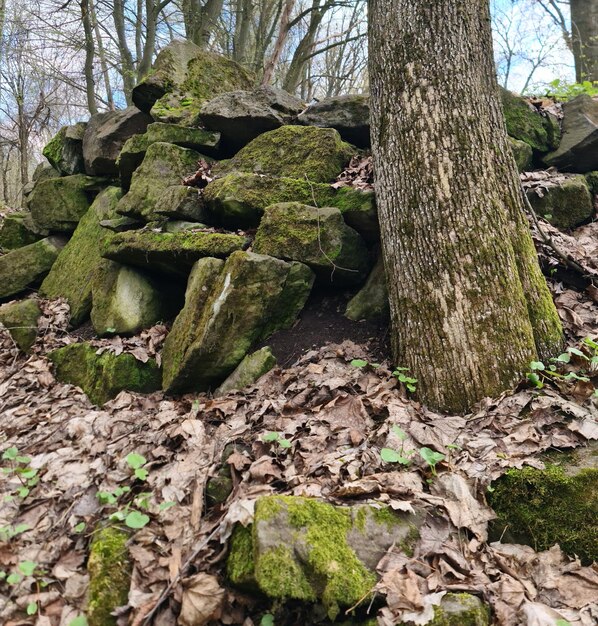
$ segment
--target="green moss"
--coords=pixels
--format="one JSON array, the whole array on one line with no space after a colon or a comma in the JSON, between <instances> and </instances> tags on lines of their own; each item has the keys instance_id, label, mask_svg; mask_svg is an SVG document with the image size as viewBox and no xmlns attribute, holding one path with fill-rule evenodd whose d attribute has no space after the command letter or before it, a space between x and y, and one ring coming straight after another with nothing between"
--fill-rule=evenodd
<instances>
[{"instance_id":1,"label":"green moss","mask_svg":"<svg viewBox=\"0 0 598 626\"><path fill-rule=\"evenodd\" d=\"M585 174L586 181L590 190L590 193L594 196L598 194L598 171L593 171Z\"/></svg>"},{"instance_id":2,"label":"green moss","mask_svg":"<svg viewBox=\"0 0 598 626\"><path fill-rule=\"evenodd\" d=\"M87 609L86 613L89 626L116 626L117 618L111 614L116 608L127 604L132 568L132 562L128 554L127 545L129 533L124 530L114 527L107 527L98 531L95 535L91 545L88 563L88 570L90 577Z\"/></svg>"},{"instance_id":3,"label":"green moss","mask_svg":"<svg viewBox=\"0 0 598 626\"><path fill-rule=\"evenodd\" d=\"M591 217L594 211L592 198L585 178L580 175L571 178L556 186L551 186L544 190L542 198L532 191L528 192L528 197L532 206L537 213L545 218L552 224L558 227L567 229L576 227Z\"/></svg>"},{"instance_id":4,"label":"green moss","mask_svg":"<svg viewBox=\"0 0 598 626\"><path fill-rule=\"evenodd\" d=\"M62 155L67 127L63 127L58 132L43 149L42 153L53 167L58 168L62 159Z\"/></svg>"},{"instance_id":5,"label":"green moss","mask_svg":"<svg viewBox=\"0 0 598 626\"><path fill-rule=\"evenodd\" d=\"M38 302L33 299L27 299L22 301L10 303L0 307L0 322L8 331L19 348L24 352L28 352L32 345L34 344L37 337L38 328L37 324L41 313Z\"/></svg>"},{"instance_id":6,"label":"green moss","mask_svg":"<svg viewBox=\"0 0 598 626\"><path fill-rule=\"evenodd\" d=\"M240 524L236 524L230 539L229 554L226 567L227 575L231 582L236 585L247 586L255 586L255 581L254 572L255 568L254 551L254 545L252 533L252 526L245 527Z\"/></svg>"},{"instance_id":7,"label":"green moss","mask_svg":"<svg viewBox=\"0 0 598 626\"><path fill-rule=\"evenodd\" d=\"M527 171L532 168L533 156L533 151L530 145L523 141L518 140L508 136L510 146L517 165L518 171L521 172Z\"/></svg>"},{"instance_id":8,"label":"green moss","mask_svg":"<svg viewBox=\"0 0 598 626\"><path fill-rule=\"evenodd\" d=\"M261 591L271 598L290 598L310 602L316 601L317 597L305 573L295 559L293 554L287 546L281 545L269 550L258 559L255 570L256 579L258 580Z\"/></svg>"},{"instance_id":9,"label":"green moss","mask_svg":"<svg viewBox=\"0 0 598 626\"><path fill-rule=\"evenodd\" d=\"M565 552L571 555L576 554L586 563L598 559L598 469L584 469L572 476L567 475L563 467L550 464L543 470L528 467L510 470L494 484L494 491L487 496L498 517L492 524L495 536L506 530L515 541L529 544L537 550L546 550L557 542Z\"/></svg>"},{"instance_id":10,"label":"green moss","mask_svg":"<svg viewBox=\"0 0 598 626\"><path fill-rule=\"evenodd\" d=\"M0 224L0 251L4 251L13 250L28 245L37 241L43 237L34 226L30 213L23 211L10 213L6 215Z\"/></svg>"},{"instance_id":11,"label":"green moss","mask_svg":"<svg viewBox=\"0 0 598 626\"><path fill-rule=\"evenodd\" d=\"M475 596L465 593L448 593L443 598L440 606L434 606L434 617L428 626L487 626L490 622L490 612L489 607L485 605Z\"/></svg>"},{"instance_id":12,"label":"green moss","mask_svg":"<svg viewBox=\"0 0 598 626\"><path fill-rule=\"evenodd\" d=\"M75 343L51 352L48 357L54 365L56 378L62 382L69 383L80 387L94 404L101 405L117 395L123 390L127 390L142 393L149 393L160 389L161 377L160 369L152 358L144 364L129 353L117 355L107 352L98 355L94 347L86 343Z\"/></svg>"},{"instance_id":13,"label":"green moss","mask_svg":"<svg viewBox=\"0 0 598 626\"><path fill-rule=\"evenodd\" d=\"M242 149L229 161L220 163L215 172L221 174L237 171L286 177L323 183L332 182L341 172L355 152L355 148L343 142L337 130L288 125L262 134Z\"/></svg>"}]
</instances>

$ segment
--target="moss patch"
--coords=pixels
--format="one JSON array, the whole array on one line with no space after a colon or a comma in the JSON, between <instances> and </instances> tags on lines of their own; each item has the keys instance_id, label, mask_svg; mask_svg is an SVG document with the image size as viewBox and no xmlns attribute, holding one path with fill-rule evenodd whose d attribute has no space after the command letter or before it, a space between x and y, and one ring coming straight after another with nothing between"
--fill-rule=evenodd
<instances>
[{"instance_id":1,"label":"moss patch","mask_svg":"<svg viewBox=\"0 0 598 626\"><path fill-rule=\"evenodd\" d=\"M430 626L488 626L490 623L490 611L488 606L475 596L465 593L447 593L442 599L440 605L434 606L434 618L427 624ZM398 624L398 626L412 626L412 622Z\"/></svg>"},{"instance_id":2,"label":"moss patch","mask_svg":"<svg viewBox=\"0 0 598 626\"><path fill-rule=\"evenodd\" d=\"M8 331L19 348L24 352L28 352L31 347L35 342L38 330L37 323L41 313L38 302L33 299L27 299L25 300L6 304L0 307L0 322Z\"/></svg>"},{"instance_id":3,"label":"moss patch","mask_svg":"<svg viewBox=\"0 0 598 626\"><path fill-rule=\"evenodd\" d=\"M252 526L245 527L240 524L236 524L231 537L229 547L229 555L226 566L227 576L233 584L243 586L255 586L255 581L254 572L255 568L254 555L254 544L252 534Z\"/></svg>"},{"instance_id":4,"label":"moss patch","mask_svg":"<svg viewBox=\"0 0 598 626\"><path fill-rule=\"evenodd\" d=\"M88 570L90 577L88 596L88 604L86 613L89 626L116 626L117 618L111 614L116 608L127 604L128 595L132 570L132 562L128 554L127 543L130 534L124 530L114 527L107 527L98 531L95 535L91 545L88 563Z\"/></svg>"},{"instance_id":5,"label":"moss patch","mask_svg":"<svg viewBox=\"0 0 598 626\"><path fill-rule=\"evenodd\" d=\"M39 232L35 227L30 213L25 211L10 213L6 215L0 224L0 251L4 251L13 250L33 243L41 239L44 235Z\"/></svg>"}]
</instances>

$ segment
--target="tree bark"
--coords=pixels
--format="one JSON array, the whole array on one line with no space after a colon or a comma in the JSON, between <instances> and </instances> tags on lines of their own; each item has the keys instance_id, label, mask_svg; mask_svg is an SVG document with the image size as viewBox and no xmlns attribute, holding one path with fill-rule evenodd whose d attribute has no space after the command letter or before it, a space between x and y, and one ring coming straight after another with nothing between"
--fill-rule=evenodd
<instances>
[{"instance_id":1,"label":"tree bark","mask_svg":"<svg viewBox=\"0 0 598 626\"><path fill-rule=\"evenodd\" d=\"M117 37L120 62L119 70L123 79L123 89L127 104L128 105L132 104L132 91L136 83L136 73L132 54L128 44L126 31L125 16L125 0L114 0L113 7L113 19Z\"/></svg>"},{"instance_id":2,"label":"tree bark","mask_svg":"<svg viewBox=\"0 0 598 626\"><path fill-rule=\"evenodd\" d=\"M95 82L93 74L93 66L95 55L95 49L93 35L93 29L88 0L81 0L80 5L82 22L85 40L85 60L84 71L86 88L87 104L90 114L93 115L98 112L95 95Z\"/></svg>"},{"instance_id":3,"label":"tree bark","mask_svg":"<svg viewBox=\"0 0 598 626\"><path fill-rule=\"evenodd\" d=\"M577 82L588 81L598 81L598 0L570 0L571 14L571 35L575 65Z\"/></svg>"},{"instance_id":4,"label":"tree bark","mask_svg":"<svg viewBox=\"0 0 598 626\"><path fill-rule=\"evenodd\" d=\"M516 383L539 353L547 357L562 345L562 332L555 308L538 265L523 209L518 174L508 143L494 72L488 0L438 0L429 3L410 0L369 0L369 19L372 144L384 261L387 271L392 323L392 344L397 365L407 366L418 380L420 398L434 408L454 412L466 412L484 396L496 396Z\"/></svg>"}]
</instances>

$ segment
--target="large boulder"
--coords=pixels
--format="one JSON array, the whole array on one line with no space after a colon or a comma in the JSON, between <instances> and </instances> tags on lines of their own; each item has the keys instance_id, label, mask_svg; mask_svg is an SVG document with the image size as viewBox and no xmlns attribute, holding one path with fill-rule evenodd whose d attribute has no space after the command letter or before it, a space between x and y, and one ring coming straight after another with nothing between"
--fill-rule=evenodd
<instances>
[{"instance_id":1,"label":"large boulder","mask_svg":"<svg viewBox=\"0 0 598 626\"><path fill-rule=\"evenodd\" d=\"M26 211L10 212L4 217L0 223L0 251L4 251L13 250L35 242L42 238L47 234L37 228L34 223L30 212Z\"/></svg>"},{"instance_id":2,"label":"large boulder","mask_svg":"<svg viewBox=\"0 0 598 626\"><path fill-rule=\"evenodd\" d=\"M52 236L12 251L0 257L0 300L19 294L28 288L37 286L50 270L57 258L66 241L63 237Z\"/></svg>"},{"instance_id":3,"label":"large boulder","mask_svg":"<svg viewBox=\"0 0 598 626\"><path fill-rule=\"evenodd\" d=\"M109 187L100 193L87 213L83 216L72 237L63 250L41 286L40 293L49 298L65 298L70 308L70 322L72 326L79 326L89 315L92 304L92 281L101 259L100 253L102 246L112 233L102 227L99 222L114 217L116 206L121 196L120 188Z\"/></svg>"},{"instance_id":4,"label":"large boulder","mask_svg":"<svg viewBox=\"0 0 598 626\"><path fill-rule=\"evenodd\" d=\"M377 262L370 274L365 284L353 298L348 302L345 313L346 317L354 321L385 319L389 318L390 313L388 293L382 255L380 254Z\"/></svg>"},{"instance_id":5,"label":"large boulder","mask_svg":"<svg viewBox=\"0 0 598 626\"><path fill-rule=\"evenodd\" d=\"M188 148L207 155L215 155L218 151L220 140L219 133L172 124L160 123L156 122L149 125L145 134L132 136L125 144L117 160L123 189L128 190L130 185L133 172L140 166L150 145L161 142L173 144L181 147Z\"/></svg>"},{"instance_id":6,"label":"large boulder","mask_svg":"<svg viewBox=\"0 0 598 626\"><path fill-rule=\"evenodd\" d=\"M598 169L598 102L587 95L581 95L564 104L563 133L561 142L557 149L544 157L546 165L556 167L560 170L585 173Z\"/></svg>"},{"instance_id":7,"label":"large boulder","mask_svg":"<svg viewBox=\"0 0 598 626\"><path fill-rule=\"evenodd\" d=\"M174 323L165 343L162 355L163 365L163 388L173 393L213 388L222 382L241 362L253 344L278 329L291 325L307 299L313 282L313 276L308 267L253 253L239 251L232 254L225 263L213 258L202 259L195 265L189 278L184 307Z\"/></svg>"},{"instance_id":8,"label":"large boulder","mask_svg":"<svg viewBox=\"0 0 598 626\"><path fill-rule=\"evenodd\" d=\"M266 86L250 91L238 91L222 94L203 104L200 114L201 121L206 128L220 132L229 151L233 152L238 150L263 133L278 128L283 125L293 123L297 115L306 107L301 100L282 90L272 87Z\"/></svg>"},{"instance_id":9,"label":"large boulder","mask_svg":"<svg viewBox=\"0 0 598 626\"><path fill-rule=\"evenodd\" d=\"M334 620L342 608L353 607L369 598L377 581L376 566L391 547L407 556L412 556L424 516L420 513L398 513L386 506L355 505L351 507L341 507L310 498L277 495L260 497L256 502L253 524L248 529L237 525L231 539L227 568L228 575L232 583L246 587L252 584L271 600L297 600L307 602L322 602L330 619Z\"/></svg>"},{"instance_id":10,"label":"large boulder","mask_svg":"<svg viewBox=\"0 0 598 626\"><path fill-rule=\"evenodd\" d=\"M81 122L74 125L61 128L60 130L43 149L43 154L52 166L64 176L68 176L85 172L85 166L83 156L83 138L87 124Z\"/></svg>"},{"instance_id":11,"label":"large boulder","mask_svg":"<svg viewBox=\"0 0 598 626\"><path fill-rule=\"evenodd\" d=\"M118 176L119 172L116 163L118 157L126 141L134 135L144 133L147 127L152 121L151 117L134 107L129 107L123 110L107 112L92 116L88 124L83 137L83 155L86 174L93 176Z\"/></svg>"},{"instance_id":12,"label":"large boulder","mask_svg":"<svg viewBox=\"0 0 598 626\"><path fill-rule=\"evenodd\" d=\"M574 228L589 219L594 214L593 199L587 181L582 175L572 176L561 182L537 189L531 189L526 192L529 200L536 213L544 217L555 226L566 229Z\"/></svg>"},{"instance_id":13,"label":"large boulder","mask_svg":"<svg viewBox=\"0 0 598 626\"><path fill-rule=\"evenodd\" d=\"M203 222L208 218L209 214L206 209L204 200L198 188L181 185L173 185L165 189L157 202L156 215L165 216L171 219L198 222Z\"/></svg>"},{"instance_id":14,"label":"large boulder","mask_svg":"<svg viewBox=\"0 0 598 626\"><path fill-rule=\"evenodd\" d=\"M355 149L350 145L342 141L337 130L288 125L260 135L236 154L231 160L220 163L215 169L215 173L222 174L234 172L246 172L306 180L317 183L327 183L335 180L355 153Z\"/></svg>"},{"instance_id":15,"label":"large boulder","mask_svg":"<svg viewBox=\"0 0 598 626\"><path fill-rule=\"evenodd\" d=\"M598 560L598 454L598 444L595 440L587 447L561 452L550 452L541 459L545 464L545 469L527 466L520 469L511 469L494 483L488 494L489 502L497 515L497 519L491 523L491 536L510 543L521 543L529 545L538 551L550 549L557 542L568 555L578 555L587 564Z\"/></svg>"},{"instance_id":16,"label":"large boulder","mask_svg":"<svg viewBox=\"0 0 598 626\"><path fill-rule=\"evenodd\" d=\"M38 302L34 299L27 299L19 301L11 302L0 306L0 322L8 331L12 337L16 345L24 352L28 352L35 342L38 332L38 321L41 315L41 311Z\"/></svg>"},{"instance_id":17,"label":"large boulder","mask_svg":"<svg viewBox=\"0 0 598 626\"><path fill-rule=\"evenodd\" d=\"M374 193L349 187L336 188L325 183L312 183L305 180L283 177L279 178L248 173L231 173L208 184L203 191L202 197L211 214L211 219L220 225L231 228L245 228L258 226L266 207L280 202L297 202L339 208L347 224L356 230L368 241L377 241L379 237L379 228Z\"/></svg>"},{"instance_id":18,"label":"large boulder","mask_svg":"<svg viewBox=\"0 0 598 626\"><path fill-rule=\"evenodd\" d=\"M336 129L340 134L343 140L362 148L370 147L370 118L369 95L344 95L325 99L310 105L304 112L300 114L297 120L299 124Z\"/></svg>"},{"instance_id":19,"label":"large boulder","mask_svg":"<svg viewBox=\"0 0 598 626\"><path fill-rule=\"evenodd\" d=\"M531 169L533 162L533 150L531 146L525 142L513 138L509 136L508 138L511 149L519 172L529 171Z\"/></svg>"},{"instance_id":20,"label":"large boulder","mask_svg":"<svg viewBox=\"0 0 598 626\"><path fill-rule=\"evenodd\" d=\"M333 280L336 284L358 284L366 278L370 264L368 251L363 240L356 231L346 225L339 210L331 207L319 208L292 202L272 205L267 208L257 231L253 246L254 252L292 261L299 261L309 266L321 280L329 282Z\"/></svg>"},{"instance_id":21,"label":"large boulder","mask_svg":"<svg viewBox=\"0 0 598 626\"><path fill-rule=\"evenodd\" d=\"M184 178L196 171L202 155L192 150L171 144L161 142L150 145L140 167L133 173L130 189L120 202L118 209L118 213L132 217L143 218L146 222L155 219L155 214L160 205L159 201L166 188L176 185L181 185Z\"/></svg>"},{"instance_id":22,"label":"large boulder","mask_svg":"<svg viewBox=\"0 0 598 626\"><path fill-rule=\"evenodd\" d=\"M549 114L544 116L525 99L505 89L501 88L500 90L505 120L508 134L513 138L524 142L531 146L536 153L546 153L557 148L560 140L560 129L559 124L555 117Z\"/></svg>"},{"instance_id":23,"label":"large boulder","mask_svg":"<svg viewBox=\"0 0 598 626\"><path fill-rule=\"evenodd\" d=\"M154 359L150 359L144 363L138 360L131 354L125 353L117 355L109 352L98 354L96 348L87 343L74 343L51 352L47 357L53 362L56 380L78 386L84 391L92 403L101 405L125 390L142 393L149 393L160 389L161 372Z\"/></svg>"},{"instance_id":24,"label":"large boulder","mask_svg":"<svg viewBox=\"0 0 598 626\"><path fill-rule=\"evenodd\" d=\"M175 233L156 232L152 230L140 230L114 234L104 245L102 256L111 260L145 269L152 269L161 273L186 277L197 260L203 257L212 257L225 258L235 251L240 250L247 244L244 237L228 233L219 233L187 230Z\"/></svg>"},{"instance_id":25,"label":"large boulder","mask_svg":"<svg viewBox=\"0 0 598 626\"><path fill-rule=\"evenodd\" d=\"M137 270L105 259L95 272L92 283L92 302L91 319L94 330L98 336L121 335L133 335L145 328L149 328L158 322L167 318L172 311L173 299L161 291L159 285L148 276Z\"/></svg>"},{"instance_id":26,"label":"large boulder","mask_svg":"<svg viewBox=\"0 0 598 626\"><path fill-rule=\"evenodd\" d=\"M253 78L242 66L227 58L200 48L189 41L173 41L159 53L150 73L133 91L132 97L135 105L144 112L151 113L154 120L191 126L197 126L201 105L218 94L239 89L248 89L252 86Z\"/></svg>"},{"instance_id":27,"label":"large boulder","mask_svg":"<svg viewBox=\"0 0 598 626\"><path fill-rule=\"evenodd\" d=\"M98 192L107 186L108 180L104 178L97 178L78 174L72 176L49 179L41 182L36 185L28 200L28 205L36 227L48 231L69 233L74 231L81 218L88 210Z\"/></svg>"}]
</instances>

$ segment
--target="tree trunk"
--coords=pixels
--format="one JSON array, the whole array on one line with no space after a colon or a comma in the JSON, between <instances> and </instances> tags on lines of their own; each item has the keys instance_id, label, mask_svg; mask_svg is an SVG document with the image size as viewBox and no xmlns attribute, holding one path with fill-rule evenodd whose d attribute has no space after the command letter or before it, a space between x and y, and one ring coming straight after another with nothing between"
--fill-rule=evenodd
<instances>
[{"instance_id":1,"label":"tree trunk","mask_svg":"<svg viewBox=\"0 0 598 626\"><path fill-rule=\"evenodd\" d=\"M420 398L434 408L454 412L466 412L482 397L499 395L516 382L539 354L545 357L561 347L562 333L558 316L539 268L525 216L517 171L507 140L494 71L488 0L438 0L429 3L410 0L369 0L369 26L372 140L383 251L388 280L392 325L392 344L397 365L406 366L418 380Z\"/></svg>"},{"instance_id":2,"label":"tree trunk","mask_svg":"<svg viewBox=\"0 0 598 626\"><path fill-rule=\"evenodd\" d=\"M108 105L109 110L113 111L115 108L113 94L105 51L93 0L88 0L90 15L93 26L100 64L104 82L104 86L106 94L106 102Z\"/></svg>"},{"instance_id":3,"label":"tree trunk","mask_svg":"<svg viewBox=\"0 0 598 626\"><path fill-rule=\"evenodd\" d=\"M598 0L570 0L571 12L571 31L577 83L585 80L598 81Z\"/></svg>"},{"instance_id":4,"label":"tree trunk","mask_svg":"<svg viewBox=\"0 0 598 626\"><path fill-rule=\"evenodd\" d=\"M85 40L85 61L84 70L88 110L92 116L98 112L95 96L95 82L93 74L93 66L95 54L95 49L93 35L93 30L88 0L81 0L80 5L82 22Z\"/></svg>"},{"instance_id":5,"label":"tree trunk","mask_svg":"<svg viewBox=\"0 0 598 626\"><path fill-rule=\"evenodd\" d=\"M113 7L113 17L117 38L120 61L119 68L123 81L123 89L127 104L128 105L132 104L132 91L136 83L136 73L133 60L133 57L128 45L125 22L125 0L114 0Z\"/></svg>"}]
</instances>

